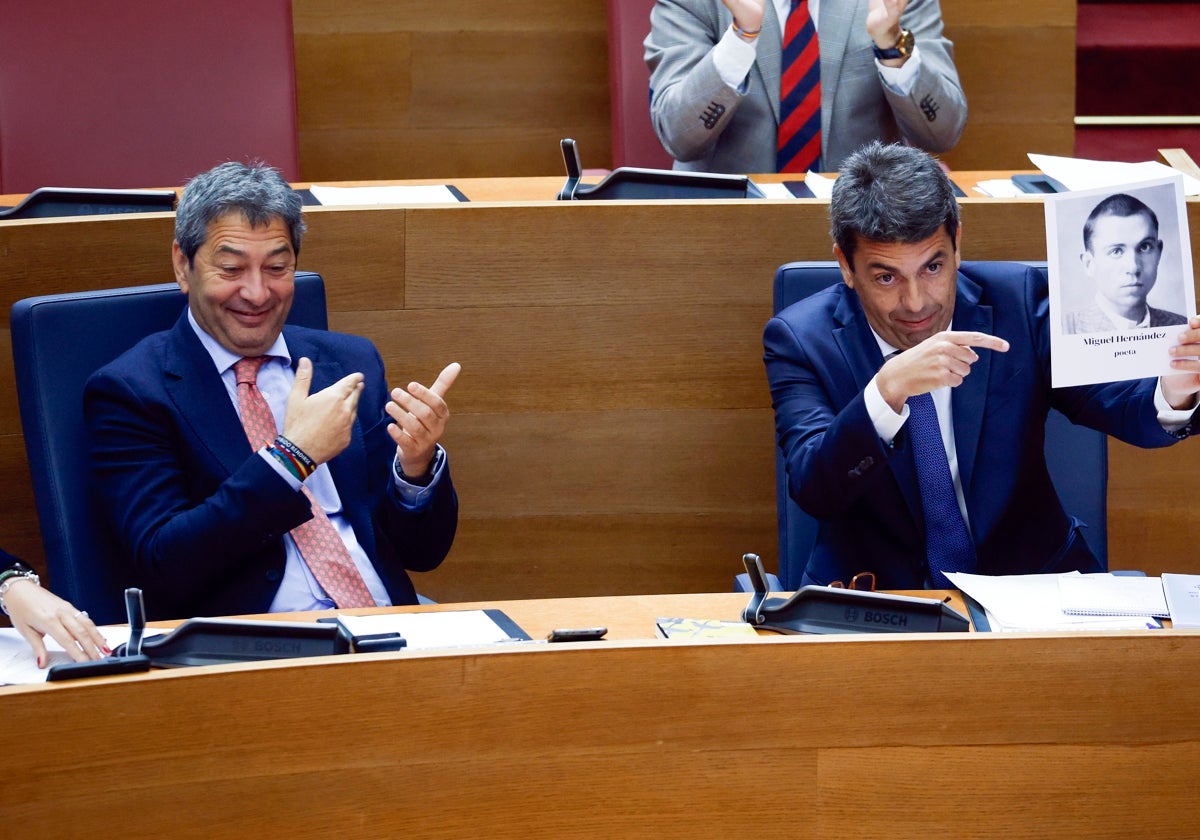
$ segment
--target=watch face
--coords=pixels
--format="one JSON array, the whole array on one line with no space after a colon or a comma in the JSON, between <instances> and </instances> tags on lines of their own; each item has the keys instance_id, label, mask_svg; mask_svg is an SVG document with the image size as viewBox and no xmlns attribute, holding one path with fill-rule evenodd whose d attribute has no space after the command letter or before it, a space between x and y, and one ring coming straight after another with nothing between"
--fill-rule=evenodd
<instances>
[{"instance_id":1,"label":"watch face","mask_svg":"<svg viewBox=\"0 0 1200 840\"><path fill-rule=\"evenodd\" d=\"M915 41L915 37L911 30L902 30L900 39L895 48L900 52L901 56L906 57L911 54Z\"/></svg>"}]
</instances>

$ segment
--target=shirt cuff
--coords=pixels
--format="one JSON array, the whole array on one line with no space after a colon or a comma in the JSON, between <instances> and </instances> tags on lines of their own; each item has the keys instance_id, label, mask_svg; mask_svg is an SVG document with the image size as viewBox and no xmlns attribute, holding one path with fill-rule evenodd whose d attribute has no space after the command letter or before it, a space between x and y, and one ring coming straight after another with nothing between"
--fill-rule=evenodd
<instances>
[{"instance_id":1,"label":"shirt cuff","mask_svg":"<svg viewBox=\"0 0 1200 840\"><path fill-rule=\"evenodd\" d=\"M913 50L906 62L899 67L884 65L876 58L876 65L880 73L881 79L886 87L894 94L900 96L909 96L915 84L916 77L919 71L921 62L919 46L914 44Z\"/></svg>"},{"instance_id":2,"label":"shirt cuff","mask_svg":"<svg viewBox=\"0 0 1200 840\"><path fill-rule=\"evenodd\" d=\"M1170 433L1175 433L1190 423L1196 410L1196 406L1186 409L1174 409L1165 398L1162 391L1162 382L1160 377L1156 385L1154 396L1154 401L1157 412L1158 420L1163 429Z\"/></svg>"},{"instance_id":3,"label":"shirt cuff","mask_svg":"<svg viewBox=\"0 0 1200 840\"><path fill-rule=\"evenodd\" d=\"M909 408L907 402L903 407L901 413L897 414L885 401L878 389L876 378L872 377L864 392L864 400L869 417L878 435L885 444L890 447L909 415Z\"/></svg>"},{"instance_id":4,"label":"shirt cuff","mask_svg":"<svg viewBox=\"0 0 1200 840\"><path fill-rule=\"evenodd\" d=\"M730 26L712 50L713 63L722 81L731 88L741 93L745 92L748 76L757 56L756 43L748 43L737 35Z\"/></svg>"},{"instance_id":5,"label":"shirt cuff","mask_svg":"<svg viewBox=\"0 0 1200 840\"><path fill-rule=\"evenodd\" d=\"M433 492L444 473L447 457L444 449L438 443L430 469L431 477L427 484L419 485L411 483L402 478L398 457L394 458L392 475L394 486L398 494L403 507L412 511L418 511L427 507L433 497Z\"/></svg>"},{"instance_id":6,"label":"shirt cuff","mask_svg":"<svg viewBox=\"0 0 1200 840\"><path fill-rule=\"evenodd\" d=\"M257 454L261 456L275 471L287 481L294 491L299 491L302 486L302 482L292 473L276 458L265 447L259 450Z\"/></svg>"}]
</instances>

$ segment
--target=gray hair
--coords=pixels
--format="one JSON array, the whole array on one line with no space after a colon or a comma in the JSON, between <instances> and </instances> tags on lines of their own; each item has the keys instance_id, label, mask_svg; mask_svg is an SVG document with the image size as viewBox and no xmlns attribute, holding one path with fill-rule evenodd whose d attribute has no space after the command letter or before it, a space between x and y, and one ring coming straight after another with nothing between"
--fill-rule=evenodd
<instances>
[{"instance_id":1,"label":"gray hair","mask_svg":"<svg viewBox=\"0 0 1200 840\"><path fill-rule=\"evenodd\" d=\"M240 213L252 227L264 227L276 218L281 219L288 229L293 249L297 255L306 226L301 217L302 200L284 179L279 170L260 162L244 163L229 161L196 176L188 182L178 202L175 218L175 238L191 266L198 250L206 242L208 226L211 222L232 213Z\"/></svg>"},{"instance_id":2,"label":"gray hair","mask_svg":"<svg viewBox=\"0 0 1200 840\"><path fill-rule=\"evenodd\" d=\"M1154 230L1154 234L1157 239L1159 225L1157 217L1153 210L1138 198L1124 193L1118 193L1110 195L1097 204L1088 216L1083 229L1083 242L1086 250L1092 253L1092 239L1097 221L1102 216L1128 217L1143 214L1147 216Z\"/></svg>"},{"instance_id":3,"label":"gray hair","mask_svg":"<svg viewBox=\"0 0 1200 840\"><path fill-rule=\"evenodd\" d=\"M959 224L959 209L950 180L936 160L923 151L903 145L872 141L845 159L833 187L830 206L831 236L851 266L859 237L874 242L889 243L894 242L911 243L922 242L943 226L955 243Z\"/></svg>"}]
</instances>

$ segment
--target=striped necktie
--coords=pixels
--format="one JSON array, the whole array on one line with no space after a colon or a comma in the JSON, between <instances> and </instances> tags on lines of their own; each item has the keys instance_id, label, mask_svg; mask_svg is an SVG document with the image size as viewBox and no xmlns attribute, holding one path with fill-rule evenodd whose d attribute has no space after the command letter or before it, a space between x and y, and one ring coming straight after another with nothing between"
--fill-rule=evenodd
<instances>
[{"instance_id":1,"label":"striped necktie","mask_svg":"<svg viewBox=\"0 0 1200 840\"><path fill-rule=\"evenodd\" d=\"M368 607L376 605L343 541L321 506L305 486L300 488L310 502L313 518L292 529L290 533L302 557L323 589L339 608ZM234 366L240 415L249 440L256 451L273 442L277 434L275 419L266 400L257 386L257 374L267 356L240 359Z\"/></svg>"},{"instance_id":2,"label":"striped necktie","mask_svg":"<svg viewBox=\"0 0 1200 840\"><path fill-rule=\"evenodd\" d=\"M780 117L777 144L777 171L782 172L803 173L818 166L821 153L821 129L820 55L816 30L809 12L807 0L794 0L784 27L781 64Z\"/></svg>"}]
</instances>

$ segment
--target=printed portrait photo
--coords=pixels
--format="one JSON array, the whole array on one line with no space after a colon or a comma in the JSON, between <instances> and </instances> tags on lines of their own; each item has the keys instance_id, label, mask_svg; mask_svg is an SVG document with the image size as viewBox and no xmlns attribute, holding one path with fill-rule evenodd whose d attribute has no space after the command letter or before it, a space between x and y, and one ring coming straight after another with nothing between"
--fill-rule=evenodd
<instances>
[{"instance_id":1,"label":"printed portrait photo","mask_svg":"<svg viewBox=\"0 0 1200 840\"><path fill-rule=\"evenodd\" d=\"M1045 199L1051 340L1051 374L1053 387L1120 381L1172 373L1170 350L1196 309L1191 250L1181 176L1173 175L1126 185L1047 195Z\"/></svg>"},{"instance_id":2,"label":"printed portrait photo","mask_svg":"<svg viewBox=\"0 0 1200 840\"><path fill-rule=\"evenodd\" d=\"M1061 329L1065 335L1093 334L1182 325L1188 320L1186 285L1193 281L1183 270L1183 249L1191 245L1181 241L1175 189L1168 183L1060 201L1057 228Z\"/></svg>"}]
</instances>

